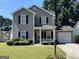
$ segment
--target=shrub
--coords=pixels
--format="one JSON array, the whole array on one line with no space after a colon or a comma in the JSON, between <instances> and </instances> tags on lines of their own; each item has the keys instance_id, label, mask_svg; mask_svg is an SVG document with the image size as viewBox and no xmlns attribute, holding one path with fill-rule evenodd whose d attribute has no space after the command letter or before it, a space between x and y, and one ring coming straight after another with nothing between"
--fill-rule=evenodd
<instances>
[{"instance_id":1,"label":"shrub","mask_svg":"<svg viewBox=\"0 0 79 59\"><path fill-rule=\"evenodd\" d=\"M42 41L43 46L44 45L48 45L50 43L46 41Z\"/></svg>"},{"instance_id":2,"label":"shrub","mask_svg":"<svg viewBox=\"0 0 79 59\"><path fill-rule=\"evenodd\" d=\"M12 40L15 42L16 41L20 41L20 38L13 38Z\"/></svg>"},{"instance_id":3,"label":"shrub","mask_svg":"<svg viewBox=\"0 0 79 59\"><path fill-rule=\"evenodd\" d=\"M20 45L29 45L31 44L27 41L20 41Z\"/></svg>"},{"instance_id":4,"label":"shrub","mask_svg":"<svg viewBox=\"0 0 79 59\"><path fill-rule=\"evenodd\" d=\"M52 41L49 42L50 45L54 45L54 42Z\"/></svg>"},{"instance_id":5,"label":"shrub","mask_svg":"<svg viewBox=\"0 0 79 59\"><path fill-rule=\"evenodd\" d=\"M76 35L75 38L75 42L78 43L79 43L79 35Z\"/></svg>"},{"instance_id":6,"label":"shrub","mask_svg":"<svg viewBox=\"0 0 79 59\"><path fill-rule=\"evenodd\" d=\"M16 41L12 44L16 45L20 45L20 41Z\"/></svg>"},{"instance_id":7,"label":"shrub","mask_svg":"<svg viewBox=\"0 0 79 59\"><path fill-rule=\"evenodd\" d=\"M20 38L20 41L26 41L26 39L24 38Z\"/></svg>"},{"instance_id":8,"label":"shrub","mask_svg":"<svg viewBox=\"0 0 79 59\"><path fill-rule=\"evenodd\" d=\"M28 44L33 44L33 40L29 39L26 40L30 43Z\"/></svg>"},{"instance_id":9,"label":"shrub","mask_svg":"<svg viewBox=\"0 0 79 59\"><path fill-rule=\"evenodd\" d=\"M7 43L7 45L13 45L13 41L11 40L9 40L5 43Z\"/></svg>"},{"instance_id":10,"label":"shrub","mask_svg":"<svg viewBox=\"0 0 79 59\"><path fill-rule=\"evenodd\" d=\"M14 45L30 45L28 41L16 41L15 40Z\"/></svg>"}]
</instances>

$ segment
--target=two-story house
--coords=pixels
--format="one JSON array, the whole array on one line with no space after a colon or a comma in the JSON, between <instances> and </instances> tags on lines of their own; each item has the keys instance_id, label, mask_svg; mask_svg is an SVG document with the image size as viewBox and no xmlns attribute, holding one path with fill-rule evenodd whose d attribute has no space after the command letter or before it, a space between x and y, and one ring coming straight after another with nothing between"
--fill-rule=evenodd
<instances>
[{"instance_id":1,"label":"two-story house","mask_svg":"<svg viewBox=\"0 0 79 59\"><path fill-rule=\"evenodd\" d=\"M34 5L28 9L24 8L24 7L19 9L14 12L13 13L12 28L12 38L19 38L32 39L33 41L33 43L41 43L41 42L46 40L47 41L54 41L55 39L59 39L57 40L61 43L72 42L73 40L73 29L71 27L67 26L63 26L62 29L63 30L55 30L56 26L55 25L55 15L45 10Z\"/></svg>"}]
</instances>

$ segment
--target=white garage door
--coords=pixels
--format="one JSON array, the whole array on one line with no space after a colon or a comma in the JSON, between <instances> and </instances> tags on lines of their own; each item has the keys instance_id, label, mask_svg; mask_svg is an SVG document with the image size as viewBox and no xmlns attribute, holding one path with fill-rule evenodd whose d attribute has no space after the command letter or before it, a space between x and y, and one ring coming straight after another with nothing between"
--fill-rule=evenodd
<instances>
[{"instance_id":1,"label":"white garage door","mask_svg":"<svg viewBox=\"0 0 79 59\"><path fill-rule=\"evenodd\" d=\"M58 39L59 43L67 43L71 42L71 32L58 32Z\"/></svg>"}]
</instances>

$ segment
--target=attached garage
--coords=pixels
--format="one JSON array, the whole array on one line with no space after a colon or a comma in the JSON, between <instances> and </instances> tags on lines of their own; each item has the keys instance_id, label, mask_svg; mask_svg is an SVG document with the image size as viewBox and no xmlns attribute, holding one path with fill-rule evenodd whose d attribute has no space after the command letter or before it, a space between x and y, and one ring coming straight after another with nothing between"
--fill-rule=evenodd
<instances>
[{"instance_id":1,"label":"attached garage","mask_svg":"<svg viewBox=\"0 0 79 59\"><path fill-rule=\"evenodd\" d=\"M62 28L62 30L58 30L56 31L57 33L56 37L57 37L59 43L70 43L73 42L73 31L72 28L70 30L69 27ZM66 28L66 29L65 28Z\"/></svg>"},{"instance_id":2,"label":"attached garage","mask_svg":"<svg viewBox=\"0 0 79 59\"><path fill-rule=\"evenodd\" d=\"M59 43L70 43L72 40L72 33L70 32L58 32L58 39Z\"/></svg>"}]
</instances>

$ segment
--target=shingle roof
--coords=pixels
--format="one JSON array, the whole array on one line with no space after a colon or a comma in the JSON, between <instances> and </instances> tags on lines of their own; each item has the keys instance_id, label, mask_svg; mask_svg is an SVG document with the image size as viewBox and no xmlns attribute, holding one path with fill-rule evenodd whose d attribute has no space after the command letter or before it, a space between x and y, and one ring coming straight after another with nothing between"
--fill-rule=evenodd
<instances>
[{"instance_id":1,"label":"shingle roof","mask_svg":"<svg viewBox=\"0 0 79 59\"><path fill-rule=\"evenodd\" d=\"M64 26L60 29L62 30L56 30L59 31L73 31L73 28L69 26Z\"/></svg>"}]
</instances>

